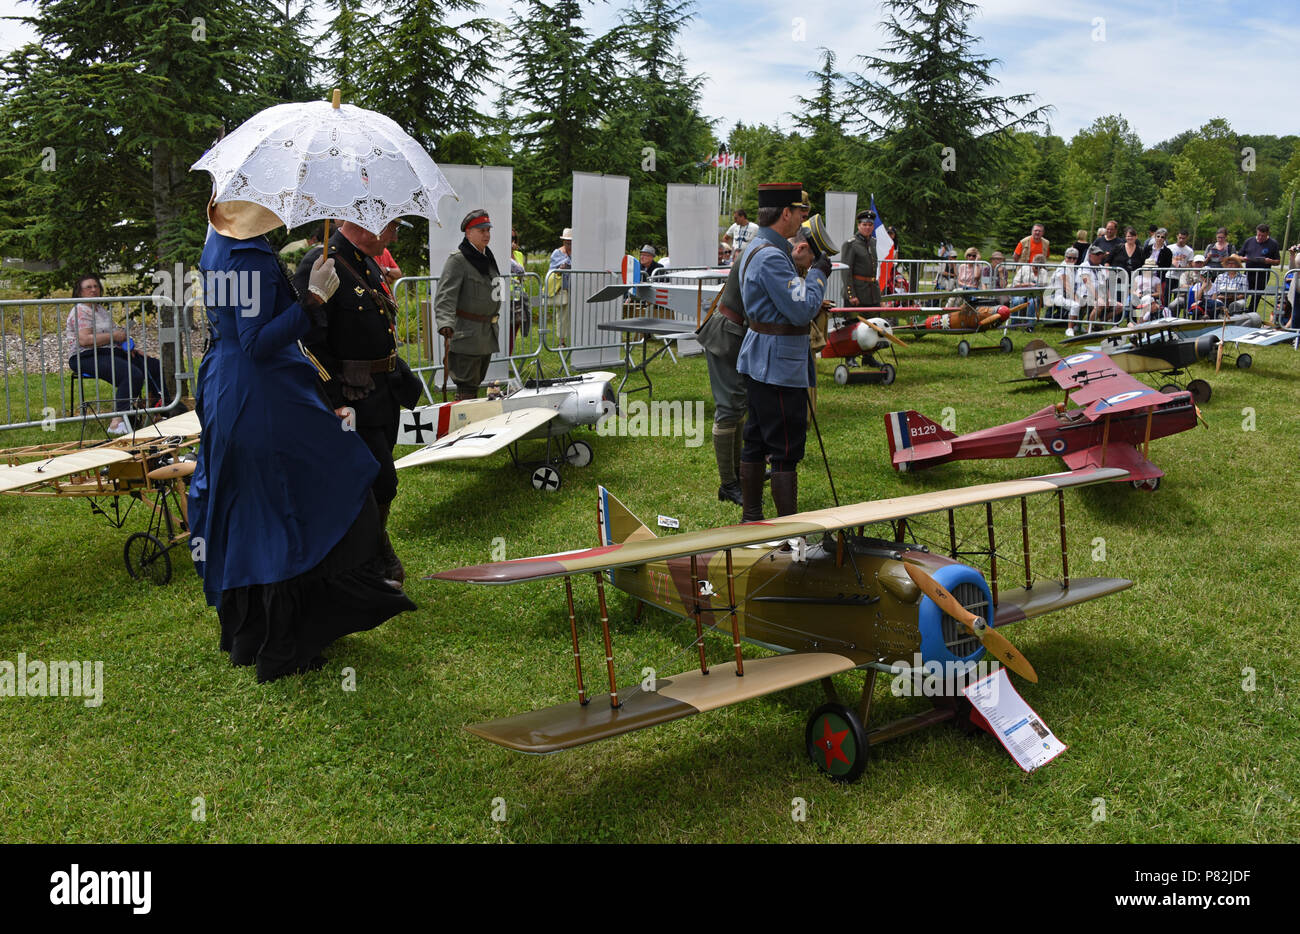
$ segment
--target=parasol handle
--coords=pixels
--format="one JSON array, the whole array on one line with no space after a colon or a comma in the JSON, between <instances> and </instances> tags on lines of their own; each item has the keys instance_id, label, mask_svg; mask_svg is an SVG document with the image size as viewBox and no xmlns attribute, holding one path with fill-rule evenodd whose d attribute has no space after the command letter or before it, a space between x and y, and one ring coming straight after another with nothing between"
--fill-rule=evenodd
<instances>
[{"instance_id":1,"label":"parasol handle","mask_svg":"<svg viewBox=\"0 0 1300 934\"><path fill-rule=\"evenodd\" d=\"M327 219L324 224L323 259L328 259L329 255L329 248L330 230L331 222ZM341 89L335 88L332 92L331 104L333 109L339 109L341 105Z\"/></svg>"},{"instance_id":2,"label":"parasol handle","mask_svg":"<svg viewBox=\"0 0 1300 934\"><path fill-rule=\"evenodd\" d=\"M324 223L323 244L323 253L322 258L327 260L329 257L329 246L331 221L327 218Z\"/></svg>"},{"instance_id":3,"label":"parasol handle","mask_svg":"<svg viewBox=\"0 0 1300 934\"><path fill-rule=\"evenodd\" d=\"M333 109L339 109L341 105L341 92L339 88L333 89L331 102Z\"/></svg>"}]
</instances>

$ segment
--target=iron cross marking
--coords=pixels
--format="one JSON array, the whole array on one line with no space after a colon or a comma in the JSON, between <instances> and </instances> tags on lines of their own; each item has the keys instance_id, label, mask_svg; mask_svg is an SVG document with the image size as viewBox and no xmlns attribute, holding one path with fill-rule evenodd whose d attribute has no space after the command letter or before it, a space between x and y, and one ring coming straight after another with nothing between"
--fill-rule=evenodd
<instances>
[{"instance_id":1,"label":"iron cross marking","mask_svg":"<svg viewBox=\"0 0 1300 934\"><path fill-rule=\"evenodd\" d=\"M405 426L407 430L415 433L416 437L416 443L423 444L423 432L428 431L433 432L435 427L433 423L426 423L422 421L421 414L417 412L412 412L412 421Z\"/></svg>"}]
</instances>

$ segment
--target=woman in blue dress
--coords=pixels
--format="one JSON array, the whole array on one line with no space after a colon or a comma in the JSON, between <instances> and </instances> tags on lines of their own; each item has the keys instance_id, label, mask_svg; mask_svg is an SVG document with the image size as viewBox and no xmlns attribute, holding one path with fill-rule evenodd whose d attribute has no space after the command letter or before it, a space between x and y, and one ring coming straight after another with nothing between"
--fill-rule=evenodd
<instances>
[{"instance_id":1,"label":"woman in blue dress","mask_svg":"<svg viewBox=\"0 0 1300 934\"><path fill-rule=\"evenodd\" d=\"M269 212L217 205L208 210L212 223L200 262L211 343L199 369L197 397L202 439L190 493L191 550L209 603L217 610L221 630L220 645L235 665L255 665L259 683L322 667L321 649L345 634L370 629L414 605L383 573L378 512L369 488L379 467L345 416L330 409L318 384L318 370L298 342L312 327L324 326L323 304L338 286L332 259L318 263L311 276L309 293L300 301L264 234L280 224Z\"/></svg>"}]
</instances>

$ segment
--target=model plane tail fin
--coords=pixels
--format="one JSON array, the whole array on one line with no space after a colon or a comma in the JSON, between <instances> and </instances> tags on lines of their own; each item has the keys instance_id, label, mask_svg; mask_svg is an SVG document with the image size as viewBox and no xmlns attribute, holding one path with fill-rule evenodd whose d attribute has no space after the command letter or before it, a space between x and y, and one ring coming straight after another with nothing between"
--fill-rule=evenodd
<instances>
[{"instance_id":1,"label":"model plane tail fin","mask_svg":"<svg viewBox=\"0 0 1300 934\"><path fill-rule=\"evenodd\" d=\"M910 410L887 413L885 417L891 462L896 470L909 470L914 462L944 456L951 452L951 445L946 442L958 436L915 411Z\"/></svg>"},{"instance_id":2,"label":"model plane tail fin","mask_svg":"<svg viewBox=\"0 0 1300 934\"><path fill-rule=\"evenodd\" d=\"M656 538L655 534L620 501L604 487L600 485L598 492L597 515L601 546L608 546L628 542Z\"/></svg>"}]
</instances>

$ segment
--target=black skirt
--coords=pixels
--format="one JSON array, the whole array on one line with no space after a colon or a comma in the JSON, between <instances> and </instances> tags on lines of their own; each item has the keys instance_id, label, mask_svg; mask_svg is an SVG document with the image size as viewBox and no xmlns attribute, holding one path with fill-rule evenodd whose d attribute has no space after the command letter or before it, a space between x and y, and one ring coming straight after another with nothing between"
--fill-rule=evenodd
<instances>
[{"instance_id":1,"label":"black skirt","mask_svg":"<svg viewBox=\"0 0 1300 934\"><path fill-rule=\"evenodd\" d=\"M368 495L360 512L345 535L315 568L289 580L224 590L218 614L221 628L220 648L228 653L234 666L255 665L259 683L321 667L320 650L345 634L373 629L396 614L417 608L405 594L384 582L384 561L380 558L381 526L373 495Z\"/></svg>"}]
</instances>

